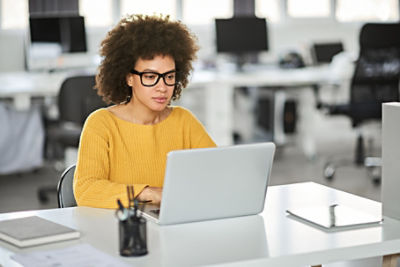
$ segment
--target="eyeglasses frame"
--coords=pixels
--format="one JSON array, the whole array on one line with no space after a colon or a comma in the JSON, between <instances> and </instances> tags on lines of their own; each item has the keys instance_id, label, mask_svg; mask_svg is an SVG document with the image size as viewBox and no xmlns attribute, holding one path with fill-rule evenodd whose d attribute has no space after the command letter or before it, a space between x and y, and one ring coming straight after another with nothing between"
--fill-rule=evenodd
<instances>
[{"instance_id":1,"label":"eyeglasses frame","mask_svg":"<svg viewBox=\"0 0 400 267\"><path fill-rule=\"evenodd\" d=\"M170 86L175 86L179 83L175 80L175 84L168 84L165 79L165 76L169 74L175 72L177 75L177 70L174 69L164 73L161 73L149 71L140 72L134 69L133 68L130 72L130 73L138 75L140 78L141 84L146 87L152 87L156 85L157 85L161 77L163 80L165 85ZM145 74L154 74L158 76L155 83L151 85L147 85L143 83L142 76Z\"/></svg>"}]
</instances>

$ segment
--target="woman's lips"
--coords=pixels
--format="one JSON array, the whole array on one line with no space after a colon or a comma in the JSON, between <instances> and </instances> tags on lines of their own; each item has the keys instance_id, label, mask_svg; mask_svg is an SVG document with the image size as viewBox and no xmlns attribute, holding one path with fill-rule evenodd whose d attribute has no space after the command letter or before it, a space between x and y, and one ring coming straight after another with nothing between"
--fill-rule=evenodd
<instances>
[{"instance_id":1,"label":"woman's lips","mask_svg":"<svg viewBox=\"0 0 400 267\"><path fill-rule=\"evenodd\" d=\"M160 103L161 103L161 104L166 102L167 100L167 98L163 97L155 97L153 98L155 102Z\"/></svg>"}]
</instances>

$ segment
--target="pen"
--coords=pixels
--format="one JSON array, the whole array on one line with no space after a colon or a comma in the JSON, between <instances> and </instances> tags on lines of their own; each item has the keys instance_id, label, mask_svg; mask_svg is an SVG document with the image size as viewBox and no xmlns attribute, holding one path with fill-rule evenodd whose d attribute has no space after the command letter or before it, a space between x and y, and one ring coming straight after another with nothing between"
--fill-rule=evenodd
<instances>
[{"instance_id":1,"label":"pen","mask_svg":"<svg viewBox=\"0 0 400 267\"><path fill-rule=\"evenodd\" d=\"M128 208L130 209L133 208L134 204L134 187L132 185L128 185L127 188L128 200L129 204Z\"/></svg>"},{"instance_id":2,"label":"pen","mask_svg":"<svg viewBox=\"0 0 400 267\"><path fill-rule=\"evenodd\" d=\"M129 214L128 209L125 208L120 200L121 199L117 199L117 202L119 207L116 211L116 213L115 213L117 218L122 221L126 220L129 216Z\"/></svg>"},{"instance_id":3,"label":"pen","mask_svg":"<svg viewBox=\"0 0 400 267\"><path fill-rule=\"evenodd\" d=\"M120 200L121 199L117 199L117 202L120 210L124 210L125 208Z\"/></svg>"},{"instance_id":4,"label":"pen","mask_svg":"<svg viewBox=\"0 0 400 267\"><path fill-rule=\"evenodd\" d=\"M143 205L142 207L144 210L144 206L147 202L148 203L152 201L150 200L139 201L134 195L134 189L133 185L127 185L128 205L128 209L127 207L128 213L128 217L132 219L138 219L136 218L140 217L140 213L138 213L139 205ZM119 201L120 209L122 204L120 206L120 202Z\"/></svg>"}]
</instances>

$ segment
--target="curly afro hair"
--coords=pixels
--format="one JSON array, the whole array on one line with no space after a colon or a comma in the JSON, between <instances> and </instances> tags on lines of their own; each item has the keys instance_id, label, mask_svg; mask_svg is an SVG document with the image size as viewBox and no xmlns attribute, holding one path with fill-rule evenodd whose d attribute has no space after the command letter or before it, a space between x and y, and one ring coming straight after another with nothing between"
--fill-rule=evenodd
<instances>
[{"instance_id":1,"label":"curly afro hair","mask_svg":"<svg viewBox=\"0 0 400 267\"><path fill-rule=\"evenodd\" d=\"M193 68L192 61L196 59L196 53L199 48L196 42L196 37L191 33L187 27L178 21L171 21L169 16L128 15L124 18L107 34L106 38L102 41L100 49L100 54L103 58L98 70L95 87L105 102L117 104L127 101L132 97L132 92L131 87L126 84L126 77L134 67L138 59L152 59L158 55L170 55L175 61L175 67L177 71L177 84L174 89L172 100L177 100L180 96L183 88L187 87L189 75Z\"/></svg>"}]
</instances>

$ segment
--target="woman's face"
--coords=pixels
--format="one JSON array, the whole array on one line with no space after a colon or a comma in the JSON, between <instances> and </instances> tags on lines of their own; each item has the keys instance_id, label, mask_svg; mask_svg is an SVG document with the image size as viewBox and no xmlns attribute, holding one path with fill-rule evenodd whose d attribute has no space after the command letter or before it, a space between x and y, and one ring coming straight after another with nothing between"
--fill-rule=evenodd
<instances>
[{"instance_id":1,"label":"woman's face","mask_svg":"<svg viewBox=\"0 0 400 267\"><path fill-rule=\"evenodd\" d=\"M166 55L159 55L150 60L147 60L139 58L136 63L134 70L137 74L129 74L127 77L127 84L132 87L132 101L134 105L138 105L152 112L158 112L164 110L170 102L175 86L175 63L173 57ZM164 77L159 77L159 74L165 74Z\"/></svg>"}]
</instances>

